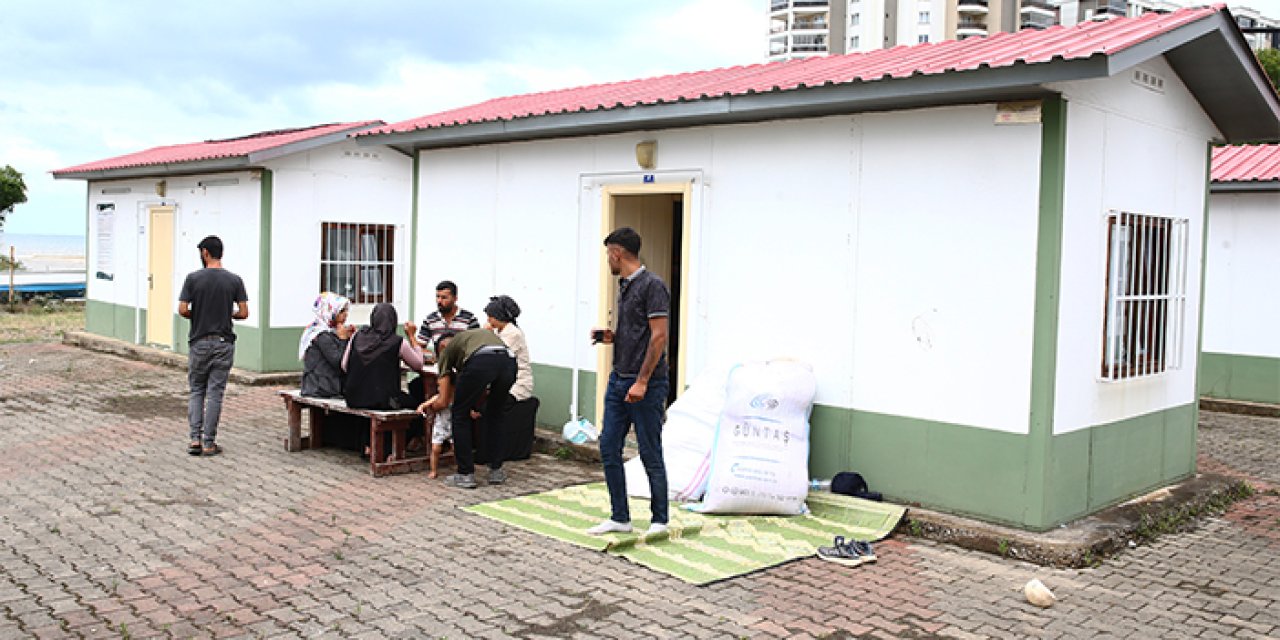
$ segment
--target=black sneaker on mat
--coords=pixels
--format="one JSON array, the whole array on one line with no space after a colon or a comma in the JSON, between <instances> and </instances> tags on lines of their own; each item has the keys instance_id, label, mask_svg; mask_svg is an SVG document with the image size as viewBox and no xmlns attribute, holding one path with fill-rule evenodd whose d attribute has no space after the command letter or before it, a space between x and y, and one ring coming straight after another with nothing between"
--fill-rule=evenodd
<instances>
[{"instance_id":1,"label":"black sneaker on mat","mask_svg":"<svg viewBox=\"0 0 1280 640\"><path fill-rule=\"evenodd\" d=\"M818 547L817 556L821 559L849 566L856 566L869 560L855 548L856 541L847 542L843 536L836 536L832 547Z\"/></svg>"}]
</instances>

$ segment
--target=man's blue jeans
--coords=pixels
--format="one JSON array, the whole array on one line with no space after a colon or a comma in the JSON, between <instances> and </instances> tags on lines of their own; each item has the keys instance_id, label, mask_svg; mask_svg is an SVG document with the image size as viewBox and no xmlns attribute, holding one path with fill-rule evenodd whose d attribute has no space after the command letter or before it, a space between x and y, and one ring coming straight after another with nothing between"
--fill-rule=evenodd
<instances>
[{"instance_id":1,"label":"man's blue jeans","mask_svg":"<svg viewBox=\"0 0 1280 640\"><path fill-rule=\"evenodd\" d=\"M610 373L605 399L604 414L599 446L612 507L611 518L614 522L629 523L630 518L622 456L625 438L634 423L641 460L648 476L651 499L651 523L668 523L668 488L662 449L661 434L669 385L667 377L649 380L645 396L640 402L630 403L625 402L627 392L634 383L635 377Z\"/></svg>"},{"instance_id":2,"label":"man's blue jeans","mask_svg":"<svg viewBox=\"0 0 1280 640\"><path fill-rule=\"evenodd\" d=\"M188 373L190 392L188 412L189 424L189 434L191 442L202 442L206 448L215 445L225 389L233 363L235 348L234 342L204 339L190 343L189 352Z\"/></svg>"}]
</instances>

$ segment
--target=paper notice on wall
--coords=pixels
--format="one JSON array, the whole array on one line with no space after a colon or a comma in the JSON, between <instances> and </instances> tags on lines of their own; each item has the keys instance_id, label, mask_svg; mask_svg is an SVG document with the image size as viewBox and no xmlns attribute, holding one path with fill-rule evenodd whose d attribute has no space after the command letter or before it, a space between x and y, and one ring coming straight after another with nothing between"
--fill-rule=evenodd
<instances>
[{"instance_id":1,"label":"paper notice on wall","mask_svg":"<svg viewBox=\"0 0 1280 640\"><path fill-rule=\"evenodd\" d=\"M1001 102L997 104L997 112L994 123L998 125L1007 124L1035 124L1041 122L1041 100L1025 100L1021 101Z\"/></svg>"},{"instance_id":2,"label":"paper notice on wall","mask_svg":"<svg viewBox=\"0 0 1280 640\"><path fill-rule=\"evenodd\" d=\"M98 203L96 214L96 234L95 238L96 246L96 279L113 280L114 246L114 225L115 207L114 203Z\"/></svg>"}]
</instances>

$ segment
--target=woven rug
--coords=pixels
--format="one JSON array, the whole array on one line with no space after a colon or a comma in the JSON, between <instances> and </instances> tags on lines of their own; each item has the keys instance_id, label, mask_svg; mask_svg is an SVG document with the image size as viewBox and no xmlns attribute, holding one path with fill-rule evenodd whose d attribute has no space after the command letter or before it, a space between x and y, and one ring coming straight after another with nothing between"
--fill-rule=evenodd
<instances>
[{"instance_id":1,"label":"woven rug","mask_svg":"<svg viewBox=\"0 0 1280 640\"><path fill-rule=\"evenodd\" d=\"M590 536L584 530L609 516L609 499L604 483L592 483L466 507L466 511L575 545L620 556L641 565L701 585L741 575L814 554L818 546L829 546L835 536L872 541L886 538L906 512L904 507L822 492L811 493L806 501L811 513L798 516L730 516L692 513L672 504L668 533L644 537L648 522L639 518L649 515L648 500L631 498L630 507L637 533Z\"/></svg>"}]
</instances>

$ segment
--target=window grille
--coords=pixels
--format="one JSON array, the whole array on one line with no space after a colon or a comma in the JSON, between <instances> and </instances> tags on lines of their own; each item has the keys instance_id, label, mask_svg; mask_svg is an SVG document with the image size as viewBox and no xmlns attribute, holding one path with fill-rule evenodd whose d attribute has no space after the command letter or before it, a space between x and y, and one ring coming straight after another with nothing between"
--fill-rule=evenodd
<instances>
[{"instance_id":1,"label":"window grille","mask_svg":"<svg viewBox=\"0 0 1280 640\"><path fill-rule=\"evenodd\" d=\"M1185 333L1188 227L1188 220L1119 212L1108 215L1105 328L1101 374L1103 379L1114 381L1158 374L1167 370L1181 368Z\"/></svg>"},{"instance_id":2,"label":"window grille","mask_svg":"<svg viewBox=\"0 0 1280 640\"><path fill-rule=\"evenodd\" d=\"M394 226L382 224L326 223L322 224L322 240L320 274L320 291L331 291L347 297L354 303L392 302L394 266Z\"/></svg>"}]
</instances>

